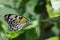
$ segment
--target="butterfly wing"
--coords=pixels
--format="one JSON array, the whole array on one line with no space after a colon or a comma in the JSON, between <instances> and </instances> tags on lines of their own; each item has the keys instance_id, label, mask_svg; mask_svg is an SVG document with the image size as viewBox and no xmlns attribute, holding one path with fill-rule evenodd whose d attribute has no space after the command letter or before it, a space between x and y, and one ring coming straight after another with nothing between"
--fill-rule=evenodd
<instances>
[{"instance_id":1,"label":"butterfly wing","mask_svg":"<svg viewBox=\"0 0 60 40\"><path fill-rule=\"evenodd\" d=\"M8 23L9 27L8 26L9 30L15 31L13 30L20 30L27 25L30 24L30 20L27 19L21 16L20 16L13 14L8 14L4 16L7 23Z\"/></svg>"}]
</instances>

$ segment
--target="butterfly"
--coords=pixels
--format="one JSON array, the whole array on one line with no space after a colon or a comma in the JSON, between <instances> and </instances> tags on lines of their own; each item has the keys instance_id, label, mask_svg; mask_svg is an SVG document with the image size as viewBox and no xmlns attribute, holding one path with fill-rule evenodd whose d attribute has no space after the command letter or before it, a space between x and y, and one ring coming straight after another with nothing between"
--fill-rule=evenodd
<instances>
[{"instance_id":1,"label":"butterfly","mask_svg":"<svg viewBox=\"0 0 60 40\"><path fill-rule=\"evenodd\" d=\"M31 21L26 18L25 17L14 14L6 14L4 17L5 20L8 24L8 29L12 31L20 30L26 26L32 23L31 22Z\"/></svg>"}]
</instances>

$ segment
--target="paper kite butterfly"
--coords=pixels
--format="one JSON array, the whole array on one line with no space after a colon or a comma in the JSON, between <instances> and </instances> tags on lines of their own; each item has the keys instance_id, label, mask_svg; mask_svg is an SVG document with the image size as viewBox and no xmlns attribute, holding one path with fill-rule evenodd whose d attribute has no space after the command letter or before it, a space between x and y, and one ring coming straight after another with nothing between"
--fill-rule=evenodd
<instances>
[{"instance_id":1,"label":"paper kite butterfly","mask_svg":"<svg viewBox=\"0 0 60 40\"><path fill-rule=\"evenodd\" d=\"M8 29L12 31L19 30L20 30L24 27L29 24L31 24L31 21L24 17L14 14L6 14L4 17L5 20L8 24Z\"/></svg>"}]
</instances>

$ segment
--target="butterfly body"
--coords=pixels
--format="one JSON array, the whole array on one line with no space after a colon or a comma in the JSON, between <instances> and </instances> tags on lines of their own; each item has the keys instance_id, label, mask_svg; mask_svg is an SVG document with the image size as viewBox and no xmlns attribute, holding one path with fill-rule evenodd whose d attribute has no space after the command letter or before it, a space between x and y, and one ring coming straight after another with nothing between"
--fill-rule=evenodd
<instances>
[{"instance_id":1,"label":"butterfly body","mask_svg":"<svg viewBox=\"0 0 60 40\"><path fill-rule=\"evenodd\" d=\"M27 19L27 18L14 14L7 14L3 17L5 17L5 21L7 22L9 26L8 25L9 30L13 31L16 30L20 30L27 25L30 24L30 20Z\"/></svg>"}]
</instances>

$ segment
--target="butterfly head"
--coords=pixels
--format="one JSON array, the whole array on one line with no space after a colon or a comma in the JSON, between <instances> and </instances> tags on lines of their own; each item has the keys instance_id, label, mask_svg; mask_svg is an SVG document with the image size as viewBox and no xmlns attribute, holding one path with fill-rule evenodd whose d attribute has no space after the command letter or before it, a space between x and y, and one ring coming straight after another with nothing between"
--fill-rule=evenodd
<instances>
[{"instance_id":1,"label":"butterfly head","mask_svg":"<svg viewBox=\"0 0 60 40\"><path fill-rule=\"evenodd\" d=\"M9 16L12 14L6 14L4 17L5 21L8 21L9 20Z\"/></svg>"}]
</instances>

